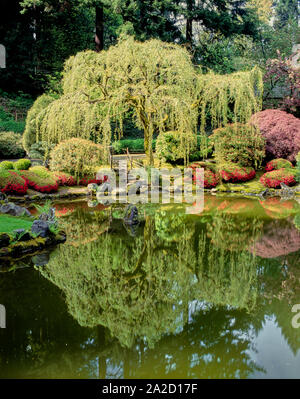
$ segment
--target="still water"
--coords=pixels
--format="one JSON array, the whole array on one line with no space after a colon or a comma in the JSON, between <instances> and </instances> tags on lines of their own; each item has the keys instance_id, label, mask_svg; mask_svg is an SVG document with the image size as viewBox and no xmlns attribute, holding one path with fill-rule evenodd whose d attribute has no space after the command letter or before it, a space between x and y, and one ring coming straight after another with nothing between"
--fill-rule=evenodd
<instances>
[{"instance_id":1,"label":"still water","mask_svg":"<svg viewBox=\"0 0 300 399\"><path fill-rule=\"evenodd\" d=\"M200 214L187 215L183 205L139 205L140 225L126 228L122 220L124 209L119 206L104 208L100 205L91 209L85 201L56 205L56 213L68 237L67 242L50 252L16 262L5 263L0 266L0 303L5 305L7 314L6 329L0 329L0 378L300 378L300 328L293 326L292 306L300 302L300 207L297 201L234 199L208 196L205 200L205 210Z\"/></svg>"}]
</instances>

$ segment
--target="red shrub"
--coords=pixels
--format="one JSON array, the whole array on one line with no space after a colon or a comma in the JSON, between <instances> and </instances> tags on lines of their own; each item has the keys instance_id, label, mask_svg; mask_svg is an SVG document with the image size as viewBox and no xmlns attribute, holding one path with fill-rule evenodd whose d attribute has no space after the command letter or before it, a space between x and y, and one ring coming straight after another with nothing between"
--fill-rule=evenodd
<instances>
[{"instance_id":1,"label":"red shrub","mask_svg":"<svg viewBox=\"0 0 300 399\"><path fill-rule=\"evenodd\" d=\"M20 171L18 172L20 176L24 179L28 187L31 188L36 191L43 193L50 193L57 192L58 188L58 184L55 179L51 177L43 178L35 174L34 172L25 170L27 171Z\"/></svg>"},{"instance_id":2,"label":"red shrub","mask_svg":"<svg viewBox=\"0 0 300 399\"><path fill-rule=\"evenodd\" d=\"M69 186L69 187L78 185L76 179L72 176L66 173L60 172L55 172L53 173L54 177L58 180L56 180L59 186Z\"/></svg>"},{"instance_id":3,"label":"red shrub","mask_svg":"<svg viewBox=\"0 0 300 399\"><path fill-rule=\"evenodd\" d=\"M270 161L271 162L267 163L265 170L268 172L269 172L273 170L277 170L283 168L292 168L293 166L291 162L287 160L281 158Z\"/></svg>"},{"instance_id":4,"label":"red shrub","mask_svg":"<svg viewBox=\"0 0 300 399\"><path fill-rule=\"evenodd\" d=\"M241 182L245 182L253 179L256 175L256 174L255 170L251 167L242 167L238 165L230 164L229 165L223 166L220 172L222 179L226 182L237 183Z\"/></svg>"},{"instance_id":5,"label":"red shrub","mask_svg":"<svg viewBox=\"0 0 300 399\"><path fill-rule=\"evenodd\" d=\"M266 141L266 153L268 157L289 159L287 160L294 162L297 154L300 150L300 120L292 115L280 110L270 109L258 113L252 116L251 123L259 128Z\"/></svg>"},{"instance_id":6,"label":"red shrub","mask_svg":"<svg viewBox=\"0 0 300 399\"><path fill-rule=\"evenodd\" d=\"M206 188L207 189L216 187L218 185L219 181L218 175L213 172L210 170L204 170L204 188ZM200 176L198 176L196 177L193 173L193 180L197 185L197 183L200 184L202 183Z\"/></svg>"},{"instance_id":7,"label":"red shrub","mask_svg":"<svg viewBox=\"0 0 300 399\"><path fill-rule=\"evenodd\" d=\"M100 185L101 184L107 180L107 176L104 176L104 180L90 177L85 177L80 180L78 184L82 186L86 186L93 183Z\"/></svg>"},{"instance_id":8,"label":"red shrub","mask_svg":"<svg viewBox=\"0 0 300 399\"><path fill-rule=\"evenodd\" d=\"M27 183L15 172L5 170L1 170L0 173L0 186L1 192L5 193L6 194L17 194L22 195L26 194L28 187Z\"/></svg>"},{"instance_id":9,"label":"red shrub","mask_svg":"<svg viewBox=\"0 0 300 399\"><path fill-rule=\"evenodd\" d=\"M280 169L265 173L260 179L260 182L265 186L271 188L280 188L280 184L283 183L289 186L296 184L295 176L295 172L293 170L289 169L282 168Z\"/></svg>"}]
</instances>

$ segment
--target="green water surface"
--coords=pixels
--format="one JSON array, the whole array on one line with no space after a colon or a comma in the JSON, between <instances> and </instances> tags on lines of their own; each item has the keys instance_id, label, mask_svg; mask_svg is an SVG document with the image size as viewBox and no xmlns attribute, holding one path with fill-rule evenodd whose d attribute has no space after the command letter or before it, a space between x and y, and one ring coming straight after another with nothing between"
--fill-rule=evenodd
<instances>
[{"instance_id":1,"label":"green water surface","mask_svg":"<svg viewBox=\"0 0 300 399\"><path fill-rule=\"evenodd\" d=\"M67 242L52 251L16 262L12 260L2 261L0 268L0 301L6 308L6 328L0 330L0 378L300 378L300 329L292 325L292 306L300 302L300 221L299 204L295 201L236 199L207 196L203 212L188 214L184 205L138 205L140 225L129 227L123 224L124 207L119 206L90 208L85 201L56 205L57 216L68 237Z\"/></svg>"}]
</instances>

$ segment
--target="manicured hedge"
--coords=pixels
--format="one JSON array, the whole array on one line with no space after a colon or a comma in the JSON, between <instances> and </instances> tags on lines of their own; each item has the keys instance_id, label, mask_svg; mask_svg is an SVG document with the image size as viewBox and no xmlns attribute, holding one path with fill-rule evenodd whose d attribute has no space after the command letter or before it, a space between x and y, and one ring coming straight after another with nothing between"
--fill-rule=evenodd
<instances>
[{"instance_id":1,"label":"manicured hedge","mask_svg":"<svg viewBox=\"0 0 300 399\"><path fill-rule=\"evenodd\" d=\"M20 176L19 176L17 172L9 171L4 169L0 169L0 189L2 193L9 194L18 194L22 195L26 194L28 187L28 185L26 181Z\"/></svg>"},{"instance_id":2,"label":"manicured hedge","mask_svg":"<svg viewBox=\"0 0 300 399\"><path fill-rule=\"evenodd\" d=\"M27 170L29 169L31 165L31 161L28 159L21 159L17 161L13 164L15 170Z\"/></svg>"},{"instance_id":3,"label":"manicured hedge","mask_svg":"<svg viewBox=\"0 0 300 399\"><path fill-rule=\"evenodd\" d=\"M268 172L272 171L273 170L277 170L283 168L292 168L293 166L291 162L287 160L282 158L277 158L279 159L275 159L267 163L265 170Z\"/></svg>"},{"instance_id":4,"label":"manicured hedge","mask_svg":"<svg viewBox=\"0 0 300 399\"><path fill-rule=\"evenodd\" d=\"M223 165L220 171L220 174L222 178L225 182L237 183L244 182L251 180L256 176L256 174L255 170L251 167L242 167L238 165L232 164L228 164L230 165Z\"/></svg>"},{"instance_id":5,"label":"manicured hedge","mask_svg":"<svg viewBox=\"0 0 300 399\"><path fill-rule=\"evenodd\" d=\"M297 172L292 169L281 168L281 169L271 171L266 173L260 178L260 182L265 186L271 188L280 188L280 184L283 183L289 186L296 184L296 180L295 177L296 173Z\"/></svg>"},{"instance_id":6,"label":"manicured hedge","mask_svg":"<svg viewBox=\"0 0 300 399\"><path fill-rule=\"evenodd\" d=\"M57 192L59 186L55 178L53 177L41 177L31 171L27 171L26 170L22 171L17 172L26 182L29 188L31 188L36 191L43 193L50 193Z\"/></svg>"},{"instance_id":7,"label":"manicured hedge","mask_svg":"<svg viewBox=\"0 0 300 399\"><path fill-rule=\"evenodd\" d=\"M14 168L14 163L10 161L2 161L0 164L0 168L2 169L9 170L13 170Z\"/></svg>"}]
</instances>

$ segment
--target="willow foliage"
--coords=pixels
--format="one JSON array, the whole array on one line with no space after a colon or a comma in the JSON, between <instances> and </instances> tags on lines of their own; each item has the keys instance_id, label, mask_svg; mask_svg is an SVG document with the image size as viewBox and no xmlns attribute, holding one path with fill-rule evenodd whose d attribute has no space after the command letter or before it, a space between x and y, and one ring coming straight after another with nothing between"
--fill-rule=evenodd
<instances>
[{"instance_id":1,"label":"willow foliage","mask_svg":"<svg viewBox=\"0 0 300 399\"><path fill-rule=\"evenodd\" d=\"M244 123L248 122L253 113L260 111L262 107L263 83L263 78L262 71L256 66L252 71L238 72L228 75L219 75L212 72L204 75L199 74L198 79L199 112L201 121L200 130L204 132L209 120L212 129L224 126L230 121Z\"/></svg>"},{"instance_id":2,"label":"willow foliage","mask_svg":"<svg viewBox=\"0 0 300 399\"><path fill-rule=\"evenodd\" d=\"M31 145L38 141L37 132L45 114L45 110L47 109L48 105L55 101L54 97L47 94L44 94L38 97L29 111L26 120L26 124L25 131L23 137L23 145L27 153L29 152Z\"/></svg>"},{"instance_id":3,"label":"willow foliage","mask_svg":"<svg viewBox=\"0 0 300 399\"><path fill-rule=\"evenodd\" d=\"M61 98L49 106L47 114L39 129L39 133L42 139L57 142L61 140L80 135L86 138L92 133L93 139L98 142L105 145L110 143L112 134L111 130L112 122L116 123L119 136L123 133L123 120L129 110L133 110L135 121L138 127L144 129L145 148L149 161L153 162L151 142L154 132L161 133L170 130L178 130L182 136L182 141L188 137L190 141L196 140L197 116L197 110L192 105L196 97L197 76L191 61L189 53L178 45L166 43L156 40L151 40L144 43L138 42L131 39L121 40L117 45L99 53L89 51L77 54L66 62L62 85L64 93Z\"/></svg>"},{"instance_id":4,"label":"willow foliage","mask_svg":"<svg viewBox=\"0 0 300 399\"><path fill-rule=\"evenodd\" d=\"M142 43L130 38L122 38L117 44L102 52L85 51L69 58L66 62L62 81L63 95L47 107L43 118L36 127L38 140L56 144L63 140L75 137L90 139L105 146L111 143L113 125L116 139L122 137L124 121L130 111L137 126L144 130L145 149L149 163L153 164L152 143L153 134L163 134L168 131L177 131L180 135L180 146L187 159L190 150L196 142L196 134L198 127L199 111L201 116L201 132L209 124L213 127L224 126L230 118L240 122L246 122L254 112L260 111L262 90L262 73L256 68L249 72L239 72L231 75L201 74L193 66L190 55L187 50L178 45L157 40L150 40Z\"/></svg>"}]
</instances>

